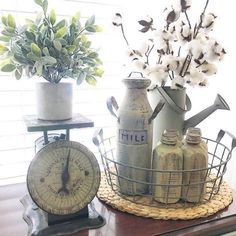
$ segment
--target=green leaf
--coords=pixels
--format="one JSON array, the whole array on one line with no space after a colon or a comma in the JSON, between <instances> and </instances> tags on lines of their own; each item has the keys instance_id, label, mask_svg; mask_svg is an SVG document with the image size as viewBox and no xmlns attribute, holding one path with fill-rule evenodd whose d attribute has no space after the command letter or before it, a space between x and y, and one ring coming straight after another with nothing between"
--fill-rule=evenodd
<instances>
[{"instance_id":1,"label":"green leaf","mask_svg":"<svg viewBox=\"0 0 236 236\"><path fill-rule=\"evenodd\" d=\"M49 38L45 38L44 41L44 45L48 47L49 48L50 48L52 44L50 39Z\"/></svg>"},{"instance_id":2,"label":"green leaf","mask_svg":"<svg viewBox=\"0 0 236 236\"><path fill-rule=\"evenodd\" d=\"M75 51L76 47L75 45L70 45L65 48L67 49L69 53L73 53Z\"/></svg>"},{"instance_id":3,"label":"green leaf","mask_svg":"<svg viewBox=\"0 0 236 236\"><path fill-rule=\"evenodd\" d=\"M57 31L55 35L55 38L63 38L67 32L67 28L65 26L63 27L58 30Z\"/></svg>"},{"instance_id":4,"label":"green leaf","mask_svg":"<svg viewBox=\"0 0 236 236\"><path fill-rule=\"evenodd\" d=\"M17 69L15 71L15 77L18 81L22 76L23 72L23 68L21 67L17 67Z\"/></svg>"},{"instance_id":5,"label":"green leaf","mask_svg":"<svg viewBox=\"0 0 236 236\"><path fill-rule=\"evenodd\" d=\"M95 61L92 59L88 57L84 57L83 60L83 62L93 67L96 65Z\"/></svg>"},{"instance_id":6,"label":"green leaf","mask_svg":"<svg viewBox=\"0 0 236 236\"><path fill-rule=\"evenodd\" d=\"M95 26L87 26L86 29L86 31L91 32L96 32L96 30Z\"/></svg>"},{"instance_id":7,"label":"green leaf","mask_svg":"<svg viewBox=\"0 0 236 236\"><path fill-rule=\"evenodd\" d=\"M52 65L57 63L57 60L53 57L49 56L46 56L42 57L42 62L45 66L45 64Z\"/></svg>"},{"instance_id":8,"label":"green leaf","mask_svg":"<svg viewBox=\"0 0 236 236\"><path fill-rule=\"evenodd\" d=\"M89 41L85 42L84 41L83 45L85 48L89 48L91 46L91 42Z\"/></svg>"},{"instance_id":9,"label":"green leaf","mask_svg":"<svg viewBox=\"0 0 236 236\"><path fill-rule=\"evenodd\" d=\"M95 22L95 16L94 15L92 16L88 19L87 20L85 24L85 27L93 25Z\"/></svg>"},{"instance_id":10,"label":"green leaf","mask_svg":"<svg viewBox=\"0 0 236 236\"><path fill-rule=\"evenodd\" d=\"M10 50L5 46L1 44L0 45L0 55L4 54L6 52Z\"/></svg>"},{"instance_id":11,"label":"green leaf","mask_svg":"<svg viewBox=\"0 0 236 236\"><path fill-rule=\"evenodd\" d=\"M98 57L98 53L96 52L91 52L88 56L88 57L93 58L93 59Z\"/></svg>"},{"instance_id":12,"label":"green leaf","mask_svg":"<svg viewBox=\"0 0 236 236\"><path fill-rule=\"evenodd\" d=\"M96 68L94 72L94 75L99 77L103 77L102 76L104 73L104 71L100 68Z\"/></svg>"},{"instance_id":13,"label":"green leaf","mask_svg":"<svg viewBox=\"0 0 236 236\"><path fill-rule=\"evenodd\" d=\"M36 37L35 37L34 33L27 31L25 31L25 34L28 39L32 41L35 41Z\"/></svg>"},{"instance_id":14,"label":"green leaf","mask_svg":"<svg viewBox=\"0 0 236 236\"><path fill-rule=\"evenodd\" d=\"M7 18L7 25L12 28L15 28L16 25L14 17L10 14L9 14Z\"/></svg>"},{"instance_id":15,"label":"green leaf","mask_svg":"<svg viewBox=\"0 0 236 236\"><path fill-rule=\"evenodd\" d=\"M31 52L38 57L41 57L42 53L40 48L39 48L37 44L33 43L31 43Z\"/></svg>"},{"instance_id":16,"label":"green leaf","mask_svg":"<svg viewBox=\"0 0 236 236\"><path fill-rule=\"evenodd\" d=\"M0 41L7 42L9 42L11 38L12 37L2 35L1 37L0 35Z\"/></svg>"},{"instance_id":17,"label":"green leaf","mask_svg":"<svg viewBox=\"0 0 236 236\"><path fill-rule=\"evenodd\" d=\"M56 15L55 10L51 10L50 14L49 15L49 19L51 24L54 25L56 21Z\"/></svg>"},{"instance_id":18,"label":"green leaf","mask_svg":"<svg viewBox=\"0 0 236 236\"><path fill-rule=\"evenodd\" d=\"M77 85L81 84L84 80L86 78L87 74L85 71L81 71L76 80Z\"/></svg>"},{"instance_id":19,"label":"green leaf","mask_svg":"<svg viewBox=\"0 0 236 236\"><path fill-rule=\"evenodd\" d=\"M82 43L85 42L89 41L88 40L88 37L87 36L83 34L83 36L82 34L80 38Z\"/></svg>"},{"instance_id":20,"label":"green leaf","mask_svg":"<svg viewBox=\"0 0 236 236\"><path fill-rule=\"evenodd\" d=\"M55 29L58 30L66 25L66 21L64 20L59 21L55 26Z\"/></svg>"},{"instance_id":21,"label":"green leaf","mask_svg":"<svg viewBox=\"0 0 236 236\"><path fill-rule=\"evenodd\" d=\"M50 47L49 50L50 55L56 58L57 58L57 54L56 50L52 47Z\"/></svg>"},{"instance_id":22,"label":"green leaf","mask_svg":"<svg viewBox=\"0 0 236 236\"><path fill-rule=\"evenodd\" d=\"M42 0L34 0L34 2L38 5L42 7L43 5L43 4Z\"/></svg>"},{"instance_id":23,"label":"green leaf","mask_svg":"<svg viewBox=\"0 0 236 236\"><path fill-rule=\"evenodd\" d=\"M7 17L6 16L2 16L1 20L4 25L7 26Z\"/></svg>"},{"instance_id":24,"label":"green leaf","mask_svg":"<svg viewBox=\"0 0 236 236\"><path fill-rule=\"evenodd\" d=\"M25 64L29 64L29 61L22 55L18 53L16 53L14 54L14 58L18 63Z\"/></svg>"},{"instance_id":25,"label":"green leaf","mask_svg":"<svg viewBox=\"0 0 236 236\"><path fill-rule=\"evenodd\" d=\"M8 64L4 65L1 69L1 71L6 72L11 72L15 70L16 68L17 67L13 64Z\"/></svg>"},{"instance_id":26,"label":"green leaf","mask_svg":"<svg viewBox=\"0 0 236 236\"><path fill-rule=\"evenodd\" d=\"M97 81L94 76L87 76L85 79L88 84L95 86L97 83Z\"/></svg>"},{"instance_id":27,"label":"green leaf","mask_svg":"<svg viewBox=\"0 0 236 236\"><path fill-rule=\"evenodd\" d=\"M10 36L10 37L14 36L14 33L11 33L5 30L2 30L2 33L1 31L2 35L6 36Z\"/></svg>"},{"instance_id":28,"label":"green leaf","mask_svg":"<svg viewBox=\"0 0 236 236\"><path fill-rule=\"evenodd\" d=\"M48 2L49 1L45 0L43 2L42 8L43 7L44 12L47 12L48 6Z\"/></svg>"},{"instance_id":29,"label":"green leaf","mask_svg":"<svg viewBox=\"0 0 236 236\"><path fill-rule=\"evenodd\" d=\"M12 27L9 26L5 27L5 30L10 33L13 33L14 35L15 29Z\"/></svg>"},{"instance_id":30,"label":"green leaf","mask_svg":"<svg viewBox=\"0 0 236 236\"><path fill-rule=\"evenodd\" d=\"M75 23L73 23L69 26L70 36L71 41L73 41L75 37L75 33L76 27Z\"/></svg>"},{"instance_id":31,"label":"green leaf","mask_svg":"<svg viewBox=\"0 0 236 236\"><path fill-rule=\"evenodd\" d=\"M33 53L31 52L27 54L27 58L30 60L35 62L36 61L40 59L40 57L38 57Z\"/></svg>"},{"instance_id":32,"label":"green leaf","mask_svg":"<svg viewBox=\"0 0 236 236\"><path fill-rule=\"evenodd\" d=\"M72 17L71 22L72 23L78 24L77 23L79 20L81 16L80 12L76 12L76 14Z\"/></svg>"},{"instance_id":33,"label":"green leaf","mask_svg":"<svg viewBox=\"0 0 236 236\"><path fill-rule=\"evenodd\" d=\"M59 41L63 47L64 46L65 46L69 43L64 39L62 38L60 38L56 40L60 40Z\"/></svg>"},{"instance_id":34,"label":"green leaf","mask_svg":"<svg viewBox=\"0 0 236 236\"><path fill-rule=\"evenodd\" d=\"M36 74L39 76L41 76L42 75L43 67L42 61L36 61L34 66L36 70Z\"/></svg>"},{"instance_id":35,"label":"green leaf","mask_svg":"<svg viewBox=\"0 0 236 236\"><path fill-rule=\"evenodd\" d=\"M54 48L58 50L59 51L61 51L62 47L61 43L60 42L60 41L55 39L54 41L53 39L53 42Z\"/></svg>"},{"instance_id":36,"label":"green leaf","mask_svg":"<svg viewBox=\"0 0 236 236\"><path fill-rule=\"evenodd\" d=\"M94 25L96 32L102 32L103 31L102 27L98 25Z\"/></svg>"},{"instance_id":37,"label":"green leaf","mask_svg":"<svg viewBox=\"0 0 236 236\"><path fill-rule=\"evenodd\" d=\"M62 48L61 53L62 53L67 56L68 56L68 52L66 48Z\"/></svg>"},{"instance_id":38,"label":"green leaf","mask_svg":"<svg viewBox=\"0 0 236 236\"><path fill-rule=\"evenodd\" d=\"M47 47L44 47L42 51L45 56L50 56L50 55L49 51Z\"/></svg>"}]
</instances>

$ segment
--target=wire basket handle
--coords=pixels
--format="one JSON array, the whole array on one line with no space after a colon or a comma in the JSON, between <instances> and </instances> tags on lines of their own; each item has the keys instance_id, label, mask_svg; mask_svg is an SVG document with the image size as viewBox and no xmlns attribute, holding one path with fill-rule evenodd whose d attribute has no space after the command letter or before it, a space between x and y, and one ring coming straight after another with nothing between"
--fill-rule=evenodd
<instances>
[{"instance_id":1,"label":"wire basket handle","mask_svg":"<svg viewBox=\"0 0 236 236\"><path fill-rule=\"evenodd\" d=\"M217 137L216 142L219 143L223 137L224 137L225 133L231 137L232 138L231 151L231 153L236 146L236 137L234 135L227 131L221 129L218 134Z\"/></svg>"},{"instance_id":2,"label":"wire basket handle","mask_svg":"<svg viewBox=\"0 0 236 236\"><path fill-rule=\"evenodd\" d=\"M108 110L110 111L111 115L113 115L116 119L117 117L118 123L119 121L119 120L117 112L119 108L118 104L114 96L110 96L107 100L106 102Z\"/></svg>"},{"instance_id":3,"label":"wire basket handle","mask_svg":"<svg viewBox=\"0 0 236 236\"><path fill-rule=\"evenodd\" d=\"M100 128L98 129L94 132L94 134L92 140L94 144L98 147L100 146L100 145L103 140L103 130L104 129Z\"/></svg>"}]
</instances>

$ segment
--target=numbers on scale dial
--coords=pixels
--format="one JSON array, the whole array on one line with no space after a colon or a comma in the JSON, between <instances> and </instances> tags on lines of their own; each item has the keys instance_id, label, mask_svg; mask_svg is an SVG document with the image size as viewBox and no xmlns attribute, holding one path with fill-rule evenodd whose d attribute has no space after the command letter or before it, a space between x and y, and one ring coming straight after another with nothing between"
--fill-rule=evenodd
<instances>
[{"instance_id":1,"label":"numbers on scale dial","mask_svg":"<svg viewBox=\"0 0 236 236\"><path fill-rule=\"evenodd\" d=\"M51 146L40 151L31 164L28 172L27 181L31 196L41 208L51 213L58 214L66 214L73 213L84 207L92 200L98 190L100 179L100 172L98 164L94 156L86 147L82 146L78 143L69 141L58 141L56 145L49 144Z\"/></svg>"}]
</instances>

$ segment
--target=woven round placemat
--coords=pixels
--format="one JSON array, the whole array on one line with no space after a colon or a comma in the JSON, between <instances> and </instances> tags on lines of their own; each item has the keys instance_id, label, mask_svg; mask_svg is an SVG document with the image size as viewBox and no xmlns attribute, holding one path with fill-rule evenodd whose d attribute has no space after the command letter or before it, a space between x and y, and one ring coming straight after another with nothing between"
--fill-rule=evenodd
<instances>
[{"instance_id":1,"label":"woven round placemat","mask_svg":"<svg viewBox=\"0 0 236 236\"><path fill-rule=\"evenodd\" d=\"M223 181L220 187L219 192L215 195L207 202L195 205L187 206L180 208L172 207L165 208L157 206L149 206L141 203L140 198L138 204L125 199L116 192L112 190L111 186L107 183L106 177L104 173L102 173L100 187L98 191L97 195L99 199L112 207L121 211L140 216L148 218L170 220L168 219L177 220L189 220L191 219L207 217L225 208L232 202L233 198L232 191L228 184ZM146 200L143 196L143 202L145 203Z\"/></svg>"}]
</instances>

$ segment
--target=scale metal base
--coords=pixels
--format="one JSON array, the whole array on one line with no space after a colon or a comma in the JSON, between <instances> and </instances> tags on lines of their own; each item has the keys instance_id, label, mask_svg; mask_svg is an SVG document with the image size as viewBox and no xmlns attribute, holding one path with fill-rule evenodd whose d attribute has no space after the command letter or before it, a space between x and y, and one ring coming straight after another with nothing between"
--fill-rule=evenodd
<instances>
[{"instance_id":1,"label":"scale metal base","mask_svg":"<svg viewBox=\"0 0 236 236\"><path fill-rule=\"evenodd\" d=\"M48 214L37 206L32 200L29 195L26 195L20 200L24 207L24 211L23 218L28 225L28 236L58 236L69 235L85 229L91 229L98 228L105 225L105 219L100 215L97 212L93 206L93 202L88 205L88 215L79 215L79 214L72 219L70 217L67 221L66 218L58 223L48 225Z\"/></svg>"}]
</instances>

